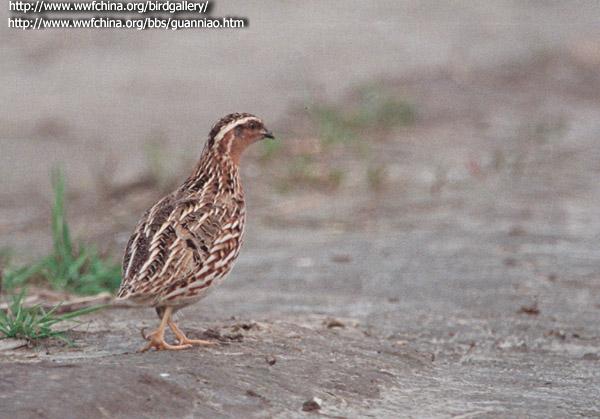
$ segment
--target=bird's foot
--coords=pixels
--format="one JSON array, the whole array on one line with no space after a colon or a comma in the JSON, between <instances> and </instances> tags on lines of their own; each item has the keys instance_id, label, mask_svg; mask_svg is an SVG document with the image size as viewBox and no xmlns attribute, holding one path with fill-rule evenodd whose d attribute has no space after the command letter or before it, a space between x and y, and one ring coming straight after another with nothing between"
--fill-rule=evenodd
<instances>
[{"instance_id":1,"label":"bird's foot","mask_svg":"<svg viewBox=\"0 0 600 419\"><path fill-rule=\"evenodd\" d=\"M172 320L168 324L172 331L175 335L177 340L180 345L186 345L209 346L215 346L219 343L212 341L197 339L189 339L184 333Z\"/></svg>"},{"instance_id":2,"label":"bird's foot","mask_svg":"<svg viewBox=\"0 0 600 419\"><path fill-rule=\"evenodd\" d=\"M178 345L172 345L166 342L164 338L164 334L159 334L155 332L143 337L149 341L144 347L139 350L139 352L145 352L152 348L156 350L181 350L190 348L193 346L190 344L180 342Z\"/></svg>"},{"instance_id":3,"label":"bird's foot","mask_svg":"<svg viewBox=\"0 0 600 419\"><path fill-rule=\"evenodd\" d=\"M209 346L215 346L219 343L212 341L197 339L189 339L184 335L182 336L177 336L177 340L180 345L188 345Z\"/></svg>"}]
</instances>

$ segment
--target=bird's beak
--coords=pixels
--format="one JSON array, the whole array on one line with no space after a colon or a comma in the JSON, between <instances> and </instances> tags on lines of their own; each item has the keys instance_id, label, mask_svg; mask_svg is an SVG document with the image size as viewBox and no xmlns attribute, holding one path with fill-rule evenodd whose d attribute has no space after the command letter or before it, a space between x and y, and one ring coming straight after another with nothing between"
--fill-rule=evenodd
<instances>
[{"instance_id":1,"label":"bird's beak","mask_svg":"<svg viewBox=\"0 0 600 419\"><path fill-rule=\"evenodd\" d=\"M261 132L264 138L268 138L273 139L275 138L272 132L266 129Z\"/></svg>"}]
</instances>

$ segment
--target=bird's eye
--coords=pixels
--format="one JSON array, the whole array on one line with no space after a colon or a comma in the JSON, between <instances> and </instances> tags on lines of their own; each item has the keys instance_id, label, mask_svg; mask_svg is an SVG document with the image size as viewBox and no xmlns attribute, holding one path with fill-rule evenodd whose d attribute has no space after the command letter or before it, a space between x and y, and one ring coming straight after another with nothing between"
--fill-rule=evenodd
<instances>
[{"instance_id":1,"label":"bird's eye","mask_svg":"<svg viewBox=\"0 0 600 419\"><path fill-rule=\"evenodd\" d=\"M257 124L255 122L251 122L249 125L250 130L251 129L255 129L257 128Z\"/></svg>"}]
</instances>

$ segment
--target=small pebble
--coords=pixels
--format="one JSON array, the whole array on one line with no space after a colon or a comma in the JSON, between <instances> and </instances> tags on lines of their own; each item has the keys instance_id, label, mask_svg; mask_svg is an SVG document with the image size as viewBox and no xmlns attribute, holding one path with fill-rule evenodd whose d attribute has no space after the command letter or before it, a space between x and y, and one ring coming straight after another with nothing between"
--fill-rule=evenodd
<instances>
[{"instance_id":1,"label":"small pebble","mask_svg":"<svg viewBox=\"0 0 600 419\"><path fill-rule=\"evenodd\" d=\"M321 409L322 401L322 400L316 397L311 398L313 399L304 402L302 408L302 410L307 412L319 410Z\"/></svg>"},{"instance_id":2,"label":"small pebble","mask_svg":"<svg viewBox=\"0 0 600 419\"><path fill-rule=\"evenodd\" d=\"M340 263L348 263L352 261L352 259L350 255L346 254L337 254L330 257L333 262Z\"/></svg>"},{"instance_id":3,"label":"small pebble","mask_svg":"<svg viewBox=\"0 0 600 419\"><path fill-rule=\"evenodd\" d=\"M337 319L332 319L334 318L330 319L327 319L325 323L328 329L329 328L344 328L345 326L345 324L341 321Z\"/></svg>"}]
</instances>

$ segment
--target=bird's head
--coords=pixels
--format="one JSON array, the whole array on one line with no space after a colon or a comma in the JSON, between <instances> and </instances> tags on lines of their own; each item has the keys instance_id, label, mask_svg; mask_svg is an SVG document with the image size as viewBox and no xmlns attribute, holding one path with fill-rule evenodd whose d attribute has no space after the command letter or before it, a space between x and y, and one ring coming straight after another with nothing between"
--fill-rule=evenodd
<instances>
[{"instance_id":1,"label":"bird's head","mask_svg":"<svg viewBox=\"0 0 600 419\"><path fill-rule=\"evenodd\" d=\"M267 129L261 119L253 115L246 113L233 113L224 117L215 124L210 132L207 147L218 154L229 156L238 165L243 151L250 145L265 138L274 138L273 134Z\"/></svg>"}]
</instances>

